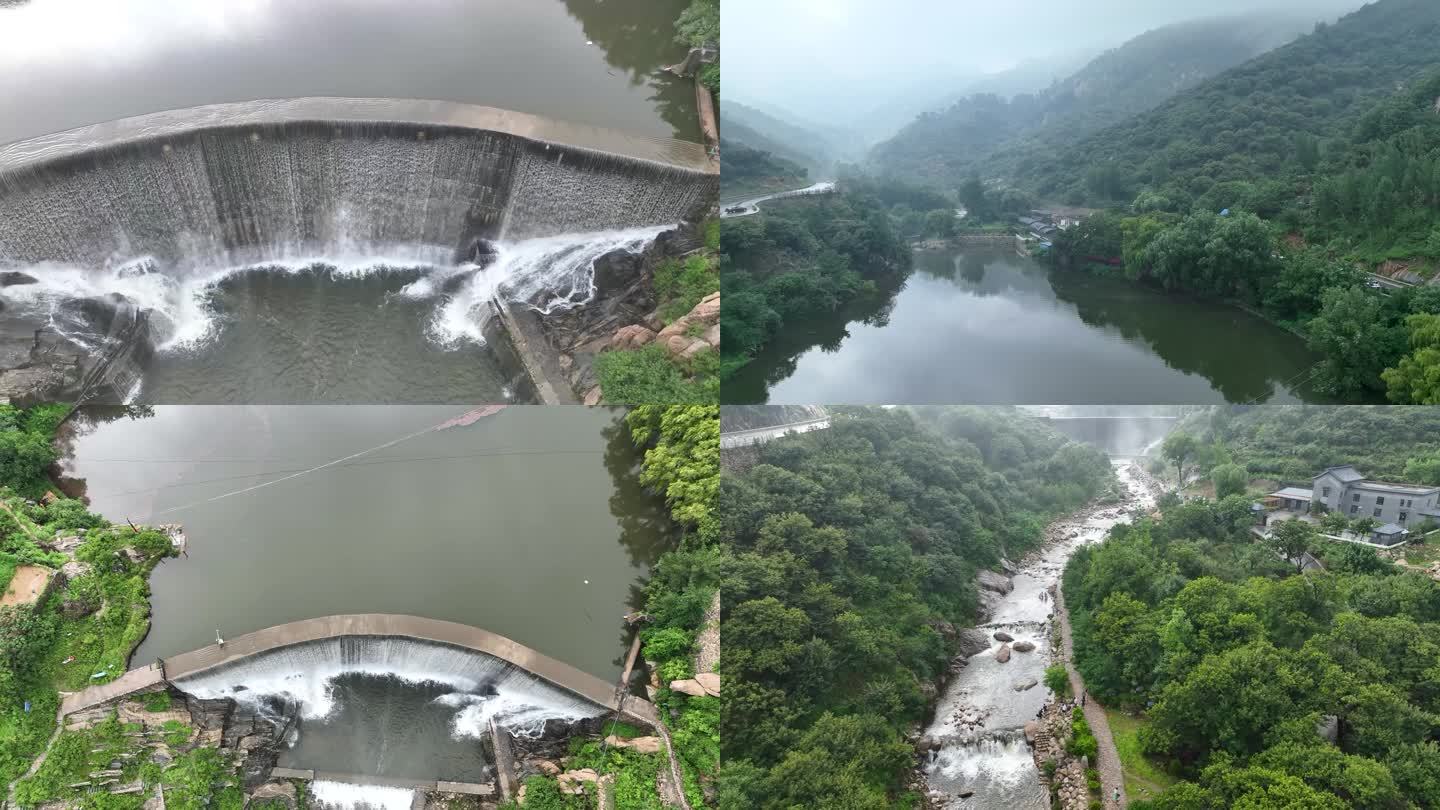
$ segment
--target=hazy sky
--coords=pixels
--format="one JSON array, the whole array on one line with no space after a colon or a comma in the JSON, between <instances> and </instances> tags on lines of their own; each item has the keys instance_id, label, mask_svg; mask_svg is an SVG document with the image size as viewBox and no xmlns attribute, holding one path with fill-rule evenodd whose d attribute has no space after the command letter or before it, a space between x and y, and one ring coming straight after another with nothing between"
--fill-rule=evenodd
<instances>
[{"instance_id":1,"label":"hazy sky","mask_svg":"<svg viewBox=\"0 0 1440 810\"><path fill-rule=\"evenodd\" d=\"M723 0L722 27L724 96L779 105L810 118L836 120L834 107L883 105L888 94L928 81L939 85L973 73L1003 70L1025 60L1112 47L1151 28L1183 20L1265 10L1307 10L1319 18L1362 6L1362 0L1208 0L1202 3L1179 0L841 0Z\"/></svg>"}]
</instances>

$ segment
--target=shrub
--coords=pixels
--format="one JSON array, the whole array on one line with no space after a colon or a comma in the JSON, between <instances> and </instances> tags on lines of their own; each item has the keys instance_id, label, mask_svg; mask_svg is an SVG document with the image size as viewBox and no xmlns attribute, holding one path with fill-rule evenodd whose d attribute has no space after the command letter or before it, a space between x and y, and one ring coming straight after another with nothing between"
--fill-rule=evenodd
<instances>
[{"instance_id":1,"label":"shrub","mask_svg":"<svg viewBox=\"0 0 1440 810\"><path fill-rule=\"evenodd\" d=\"M712 376L698 381L687 380L680 366L670 359L665 348L653 343L639 349L603 352L595 361L604 401L610 404L698 404L714 402L717 398L710 390L717 387L707 380L719 380Z\"/></svg>"},{"instance_id":2,"label":"shrub","mask_svg":"<svg viewBox=\"0 0 1440 810\"><path fill-rule=\"evenodd\" d=\"M1059 698L1064 699L1069 697L1071 693L1071 688L1067 670L1063 663L1056 663L1046 667L1044 678L1046 686Z\"/></svg>"}]
</instances>

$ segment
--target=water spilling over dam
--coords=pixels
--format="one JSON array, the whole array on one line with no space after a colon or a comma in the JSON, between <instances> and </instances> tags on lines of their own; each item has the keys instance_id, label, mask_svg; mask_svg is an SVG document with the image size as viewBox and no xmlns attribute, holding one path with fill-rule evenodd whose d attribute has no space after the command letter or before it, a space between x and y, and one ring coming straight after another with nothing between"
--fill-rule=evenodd
<instances>
[{"instance_id":1,"label":"water spilling over dam","mask_svg":"<svg viewBox=\"0 0 1440 810\"><path fill-rule=\"evenodd\" d=\"M452 730L455 737L481 738L492 718L518 736L539 735L548 719L571 721L602 714L603 708L496 657L448 645L403 638L347 636L283 647L173 682L185 692L207 699L226 697L257 704L267 697L283 696L299 704L303 719L316 720L328 717L337 709L335 682L345 675L366 675L414 684L443 685L448 690L434 699L453 711Z\"/></svg>"},{"instance_id":2,"label":"water spilling over dam","mask_svg":"<svg viewBox=\"0 0 1440 810\"><path fill-rule=\"evenodd\" d=\"M0 285L9 316L55 332L92 354L112 349L110 331L73 316L73 302L136 307L144 315L147 348L157 349L154 369L108 369L115 397L184 402L356 400L410 401L511 400L515 386L484 352L474 352L494 304L526 306L547 313L584 304L593 296L594 262L612 250L639 251L665 227L707 209L718 179L699 144L635 136L490 108L436 101L312 98L214 105L142 116L0 146L0 268L12 271Z\"/></svg>"},{"instance_id":3,"label":"water spilling over dam","mask_svg":"<svg viewBox=\"0 0 1440 810\"><path fill-rule=\"evenodd\" d=\"M19 141L0 148L0 261L13 265L56 262L94 268L149 256L160 263L210 267L337 253L383 255L393 246L420 247L463 255L477 239L515 239L673 223L711 199L719 183L700 144L636 136L497 109L448 102L399 99L304 98L222 104L150 114Z\"/></svg>"}]
</instances>

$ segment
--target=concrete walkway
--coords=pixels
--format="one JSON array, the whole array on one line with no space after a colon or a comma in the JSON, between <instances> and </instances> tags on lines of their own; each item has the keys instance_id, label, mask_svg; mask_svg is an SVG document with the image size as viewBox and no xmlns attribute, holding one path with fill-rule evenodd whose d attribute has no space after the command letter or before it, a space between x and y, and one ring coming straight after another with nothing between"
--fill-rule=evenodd
<instances>
[{"instance_id":1,"label":"concrete walkway","mask_svg":"<svg viewBox=\"0 0 1440 810\"><path fill-rule=\"evenodd\" d=\"M1083 711L1086 720L1098 744L1097 762L1093 764L1099 773L1102 787L1102 803L1105 808L1122 808L1128 805L1128 798L1125 793L1123 770L1103 706L1092 696L1087 695ZM1061 580L1056 580L1056 615L1062 632L1064 660L1072 690L1077 700L1081 694L1085 694L1084 684L1073 664L1073 642L1068 613L1064 601ZM1118 788L1120 799L1117 804L1114 799Z\"/></svg>"}]
</instances>

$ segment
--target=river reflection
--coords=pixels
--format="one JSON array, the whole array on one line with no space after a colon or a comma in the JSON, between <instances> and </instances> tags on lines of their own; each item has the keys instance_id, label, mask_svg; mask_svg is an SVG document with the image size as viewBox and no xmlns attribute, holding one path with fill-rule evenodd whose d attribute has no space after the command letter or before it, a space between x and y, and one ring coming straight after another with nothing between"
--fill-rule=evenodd
<instances>
[{"instance_id":1,"label":"river reflection","mask_svg":"<svg viewBox=\"0 0 1440 810\"><path fill-rule=\"evenodd\" d=\"M475 625L504 635L607 680L617 677L626 648L621 616L633 608L650 566L673 538L663 502L636 481L640 456L623 428L623 411L574 407L510 407L469 424L429 431L464 410L441 406L159 406L82 412L69 436L62 465L69 492L88 496L92 510L116 521L183 524L189 539L188 556L163 563L152 575L152 629L131 662L141 663L211 644L218 629L228 637L295 620L333 614L371 612L411 614Z\"/></svg>"},{"instance_id":2,"label":"river reflection","mask_svg":"<svg viewBox=\"0 0 1440 810\"><path fill-rule=\"evenodd\" d=\"M1317 359L1297 337L1233 307L1162 294L1124 281L1050 270L1007 251L917 251L914 272L890 302L868 304L872 311L858 319L850 311L819 322L787 324L787 334L739 372L724 388L726 402L975 403L1058 402L1077 404L1319 401L1321 397L1306 385Z\"/></svg>"}]
</instances>

